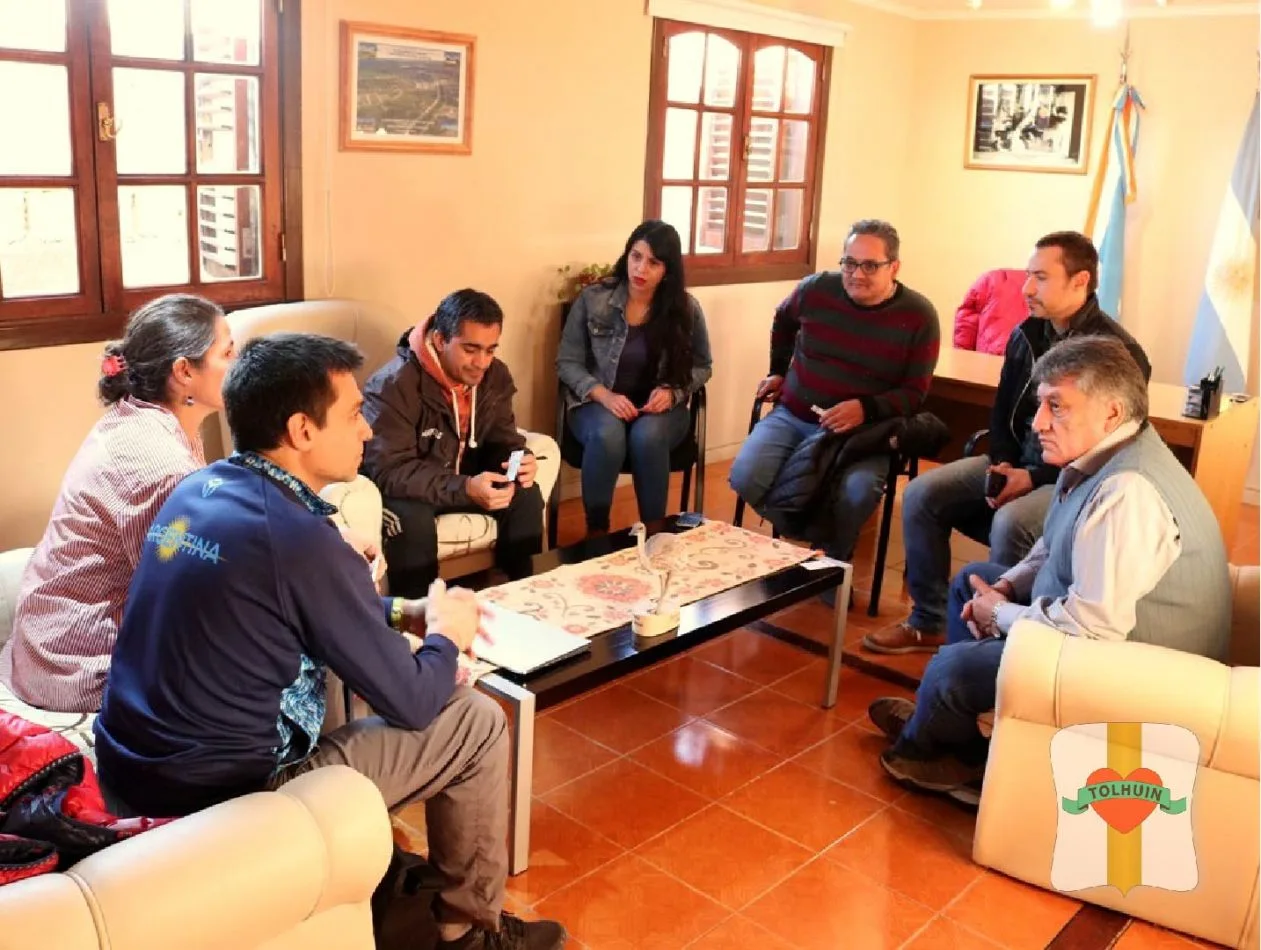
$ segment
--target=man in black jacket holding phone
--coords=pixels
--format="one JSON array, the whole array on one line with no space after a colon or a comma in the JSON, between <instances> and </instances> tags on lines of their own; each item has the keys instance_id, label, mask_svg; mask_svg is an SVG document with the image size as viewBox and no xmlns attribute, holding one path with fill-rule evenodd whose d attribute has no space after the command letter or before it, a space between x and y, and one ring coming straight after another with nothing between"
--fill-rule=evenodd
<instances>
[{"instance_id":1,"label":"man in black jacket holding phone","mask_svg":"<svg viewBox=\"0 0 1261 950\"><path fill-rule=\"evenodd\" d=\"M1114 335L1122 340L1149 382L1152 368L1142 348L1127 331L1100 309L1095 293L1098 282L1098 252L1089 239L1078 232L1052 232L1038 241L1028 264L1023 290L1031 314L1009 337L992 413L988 454L966 458L926 471L910 482L903 496L904 545L907 559L907 585L913 601L911 616L898 626L865 636L862 647L876 653L934 652L945 643L946 610L951 561L950 536L953 529L990 546L990 562L1011 566L1022 560L1040 536L1060 468L1043 462L1041 447L1031 425L1038 404L1031 381L1034 362L1060 340L1086 334Z\"/></svg>"}]
</instances>

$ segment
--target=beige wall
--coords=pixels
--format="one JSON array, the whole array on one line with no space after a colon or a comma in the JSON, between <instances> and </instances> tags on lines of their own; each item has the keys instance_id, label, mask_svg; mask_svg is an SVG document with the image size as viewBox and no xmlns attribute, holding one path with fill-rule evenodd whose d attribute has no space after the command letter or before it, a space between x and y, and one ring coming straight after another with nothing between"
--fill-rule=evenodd
<instances>
[{"instance_id":1,"label":"beige wall","mask_svg":"<svg viewBox=\"0 0 1261 950\"><path fill-rule=\"evenodd\" d=\"M642 0L601 0L598 19L589 0L550 0L545 4L391 0L306 0L303 5L303 142L306 287L308 297L362 297L420 318L449 290L472 284L497 296L509 316L503 351L521 386L519 415L526 424L550 429L554 403L552 357L559 328L552 295L556 265L613 259L641 214L650 24ZM935 299L947 337L954 305L974 275L989 266L1022 265L1031 238L1051 228L1081 226L1089 177L964 172L962 162L966 75L984 71L1098 71L1100 99L1092 151L1101 143L1103 110L1115 76L1117 36L1076 21L916 22L840 0L776 0L775 6L840 20L853 28L835 57L822 194L821 265L834 262L849 221L868 214L890 218L904 231L904 279ZM1139 157L1140 200L1134 220L1146 233L1134 245L1145 283L1127 288L1127 305L1160 373L1176 375L1223 186L1249 104L1256 21L1236 18L1135 21L1133 77L1149 102ZM337 24L342 19L429 27L478 36L473 156L454 157L343 152L337 150ZM0 503L0 549L38 540L66 464L99 412L92 395L99 345L0 353L0 437L9 450L6 499ZM771 311L790 285L764 284L699 289L716 349L709 436L713 456L730 455L743 436L751 388L764 372Z\"/></svg>"},{"instance_id":2,"label":"beige wall","mask_svg":"<svg viewBox=\"0 0 1261 950\"><path fill-rule=\"evenodd\" d=\"M907 236L924 260L914 260L918 288L934 299L949 325L954 307L978 273L993 267L1023 267L1035 238L1053 229L1083 229L1091 186L1105 143L1107 115L1117 86L1122 29L1098 30L1085 20L989 21L922 22L916 36L915 119L909 162ZM1242 17L1152 18L1132 21L1130 79L1145 100L1136 163L1138 197L1128 213L1126 278L1121 319L1147 350L1157 381L1179 383L1218 211L1256 88L1258 17ZM1089 174L1073 175L963 169L966 98L969 73L1097 73L1098 77Z\"/></svg>"},{"instance_id":3,"label":"beige wall","mask_svg":"<svg viewBox=\"0 0 1261 950\"><path fill-rule=\"evenodd\" d=\"M421 319L448 291L471 284L496 296L507 316L502 355L513 369L521 391L517 411L524 423L552 431L555 398L554 351L559 332L555 267L615 259L642 212L651 23L641 0L602 0L597 26L589 0L550 0L547 5L437 1L420 8L406 0L318 0L304 4L304 204L308 295L370 297ZM336 86L338 19L421 26L477 35L474 152L469 158L337 151ZM873 168L855 149L834 146L826 151L821 235L825 261L834 259L850 219L867 214L900 215L904 157L911 124L913 22L864 7L819 1L776 5L851 23L851 41L834 60L828 138L842 144L873 134L892 159ZM754 382L766 372L770 313L792 285L782 283L699 289L715 348L708 443L717 454L734 449L743 436ZM844 185L862 176L862 188Z\"/></svg>"}]
</instances>

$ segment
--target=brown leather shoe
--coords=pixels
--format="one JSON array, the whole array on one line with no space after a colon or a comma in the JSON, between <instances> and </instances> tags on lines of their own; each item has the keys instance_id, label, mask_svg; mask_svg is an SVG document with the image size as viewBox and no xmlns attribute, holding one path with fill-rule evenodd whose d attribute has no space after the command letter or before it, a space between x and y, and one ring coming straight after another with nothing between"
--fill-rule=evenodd
<instances>
[{"instance_id":1,"label":"brown leather shoe","mask_svg":"<svg viewBox=\"0 0 1261 950\"><path fill-rule=\"evenodd\" d=\"M875 700L869 705L868 711L869 719L878 728L892 741L896 741L900 736L906 724L914 714L915 704L909 700L899 697L883 697Z\"/></svg>"},{"instance_id":2,"label":"brown leather shoe","mask_svg":"<svg viewBox=\"0 0 1261 950\"><path fill-rule=\"evenodd\" d=\"M907 654L917 652L935 652L946 643L944 634L932 634L921 631L904 621L897 626L866 635L861 642L862 647L868 651L883 654Z\"/></svg>"}]
</instances>

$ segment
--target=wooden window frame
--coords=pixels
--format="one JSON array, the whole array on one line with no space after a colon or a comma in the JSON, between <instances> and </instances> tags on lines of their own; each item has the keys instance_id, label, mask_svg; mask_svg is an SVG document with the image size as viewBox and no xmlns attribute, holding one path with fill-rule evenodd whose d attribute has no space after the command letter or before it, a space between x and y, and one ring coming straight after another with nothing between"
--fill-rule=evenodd
<instances>
[{"instance_id":1,"label":"wooden window frame","mask_svg":"<svg viewBox=\"0 0 1261 950\"><path fill-rule=\"evenodd\" d=\"M645 218L661 217L661 187L677 184L694 188L691 227L695 232L701 187L723 183L699 179L703 112L729 113L733 117L731 170L725 185L728 190L728 208L739 213L728 215L722 254L688 254L693 236L682 235L689 286L705 286L802 279L816 270L830 80L833 50L830 45L813 44L786 38L658 17L654 19L650 81L647 147L643 209ZM806 158L802 207L805 215L799 247L786 251L739 253L746 191L759 189L763 183L747 181L747 158L739 146L748 134L754 116L779 119L780 150L775 154L781 155L785 120L807 120L813 137ZM669 40L676 35L697 32L722 36L742 51L737 98L732 108L704 105L704 76L700 103L677 105L696 108L698 115L692 179L665 179L663 175L664 144L667 97ZM817 61L815 91L809 114L753 110L753 56L759 49L776 46L799 50ZM777 180L766 184L773 190L784 187Z\"/></svg>"},{"instance_id":2,"label":"wooden window frame","mask_svg":"<svg viewBox=\"0 0 1261 950\"><path fill-rule=\"evenodd\" d=\"M120 244L106 245L100 234L118 234L118 195L101 195L103 180L113 188L130 184L182 184L188 189L189 279L198 282L200 217L197 186L233 184L263 188L259 209L268 235L259 238L266 278L197 285L190 289L217 301L225 310L303 299L301 140L301 0L264 0L259 65L193 62L190 54L181 62L113 56L105 31L88 29L87 18L108 16L103 2L67 3L67 49L60 53L6 50L4 60L68 65L72 160L71 177L30 176L2 178L5 187L75 188L80 291L73 295L15 298L0 305L0 351L101 341L119 336L130 313L144 301L179 288L165 287L123 288ZM112 70L121 65L183 72L185 76L186 171L169 175L117 175L114 143L99 141L96 124L96 101L113 102ZM265 103L274 103L274 121L259 120L258 173L200 174L196 166L195 73L258 77L260 117L266 117ZM268 55L276 59L278 68L265 68Z\"/></svg>"}]
</instances>

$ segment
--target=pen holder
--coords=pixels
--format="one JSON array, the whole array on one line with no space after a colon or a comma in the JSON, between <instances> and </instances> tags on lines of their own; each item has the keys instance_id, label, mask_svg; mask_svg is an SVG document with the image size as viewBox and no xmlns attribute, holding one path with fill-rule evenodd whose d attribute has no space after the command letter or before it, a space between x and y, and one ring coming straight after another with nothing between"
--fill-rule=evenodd
<instances>
[{"instance_id":1,"label":"pen holder","mask_svg":"<svg viewBox=\"0 0 1261 950\"><path fill-rule=\"evenodd\" d=\"M1188 388L1186 404L1183 411L1183 415L1189 418L1207 420L1214 418L1219 414L1222 394L1221 378L1211 379L1206 377L1200 381L1199 385Z\"/></svg>"}]
</instances>

